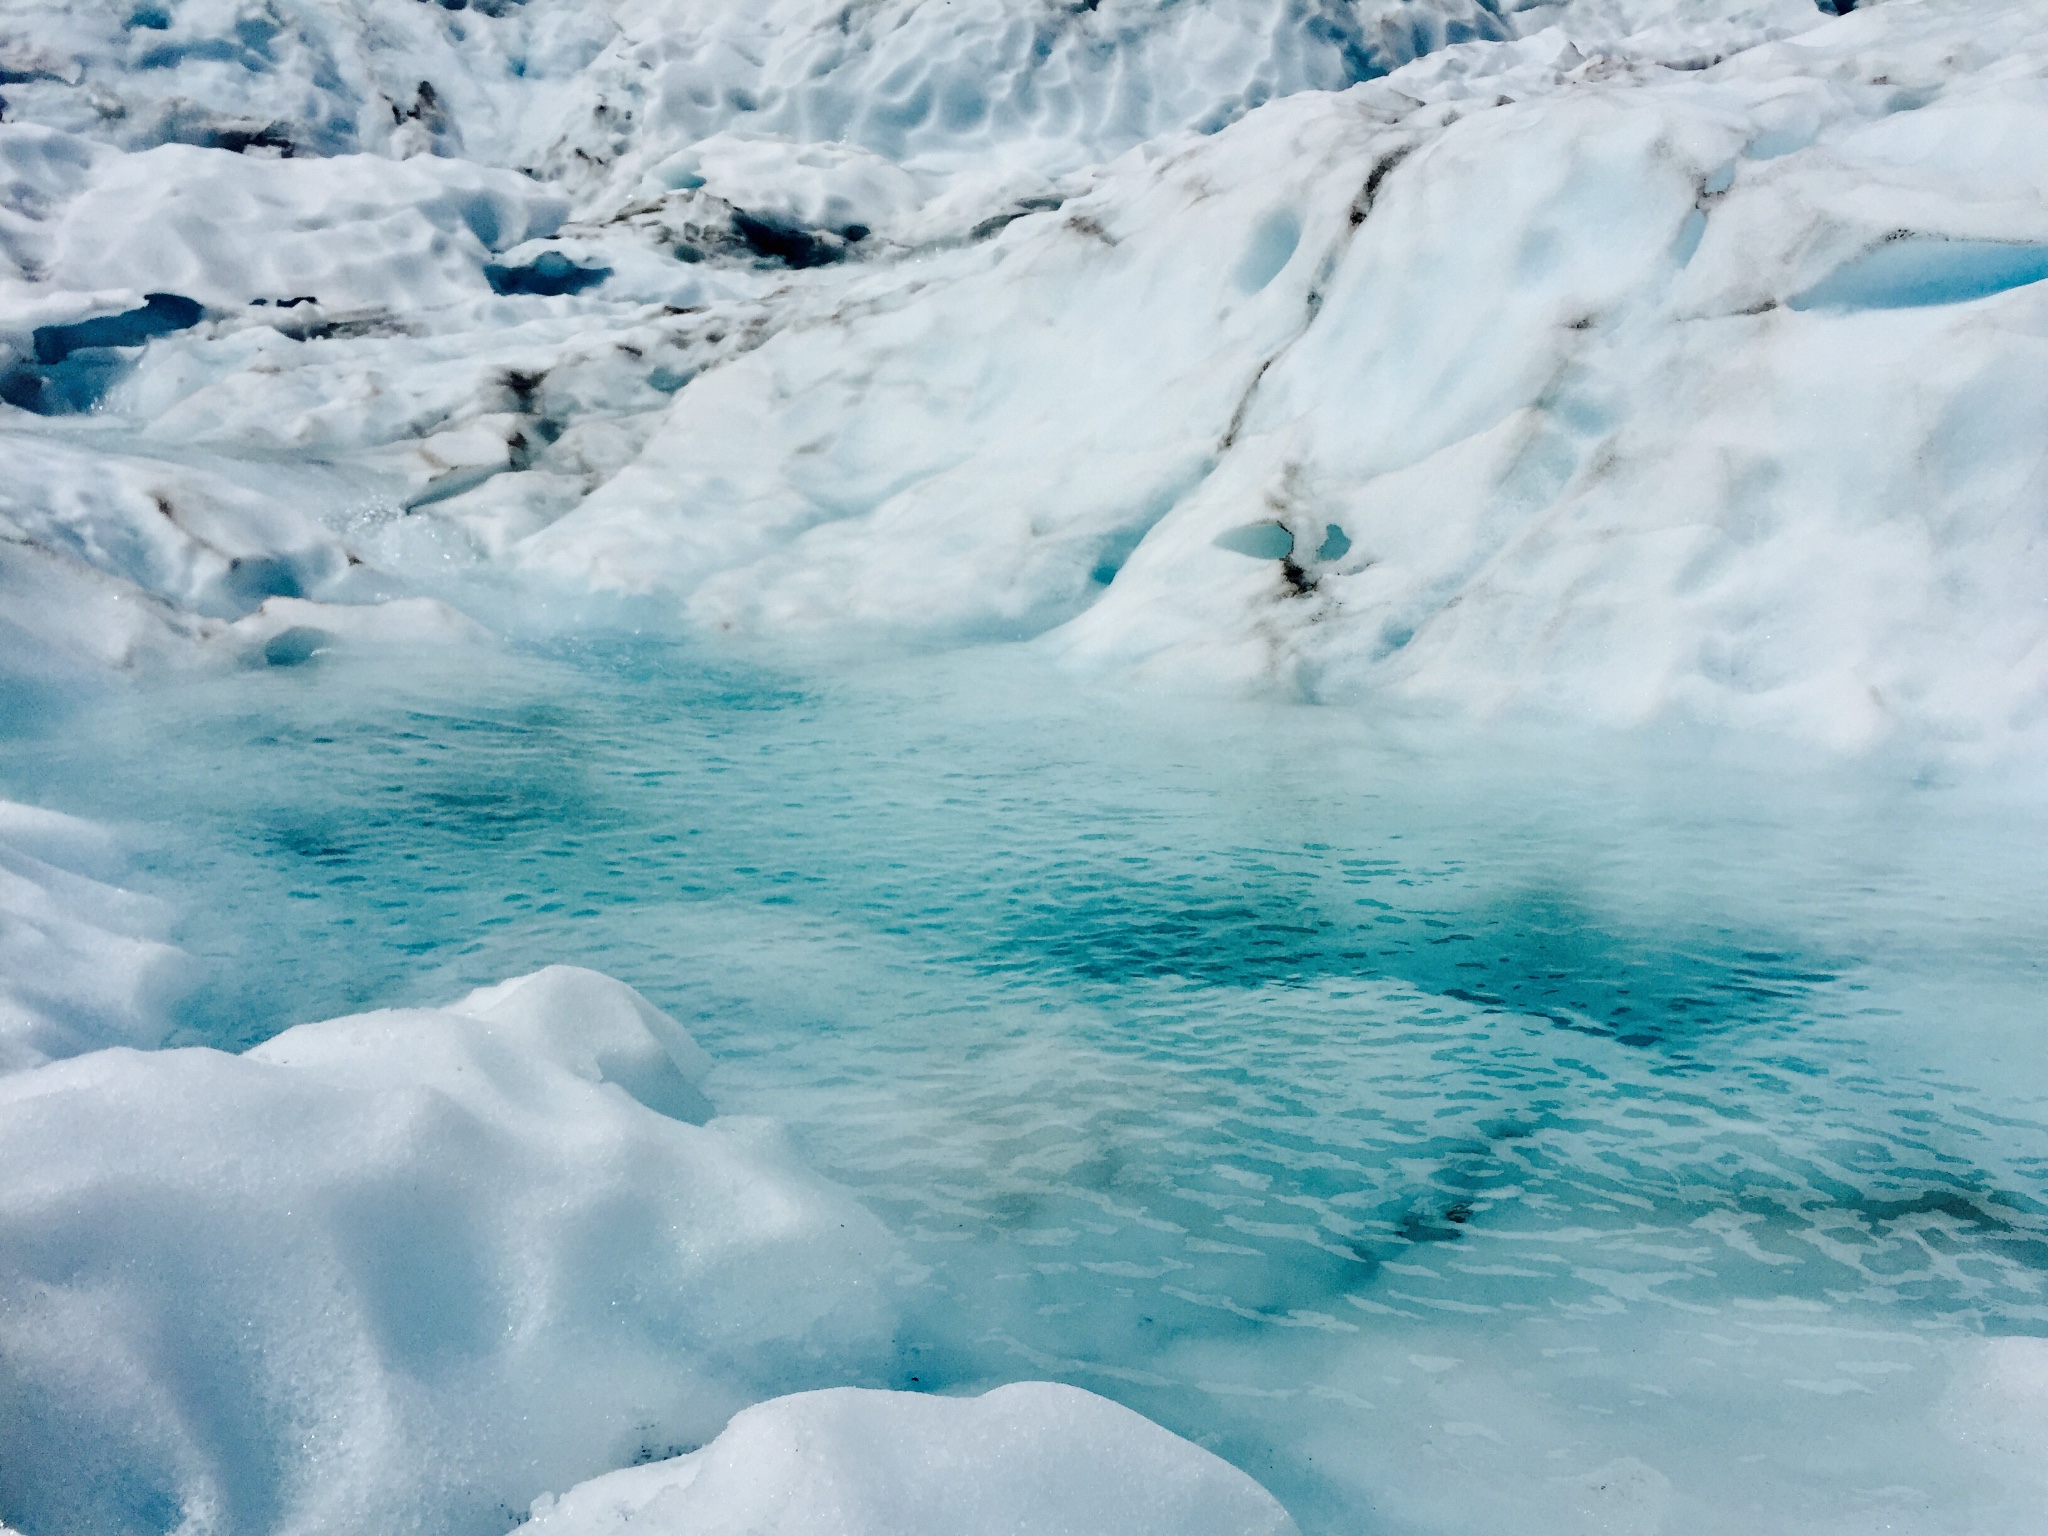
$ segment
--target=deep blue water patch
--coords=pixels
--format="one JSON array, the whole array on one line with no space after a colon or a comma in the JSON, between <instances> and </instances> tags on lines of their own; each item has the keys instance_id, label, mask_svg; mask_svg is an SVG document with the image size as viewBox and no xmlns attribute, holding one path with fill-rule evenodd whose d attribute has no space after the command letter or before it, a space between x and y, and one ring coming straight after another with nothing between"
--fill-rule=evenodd
<instances>
[{"instance_id":1,"label":"deep blue water patch","mask_svg":"<svg viewBox=\"0 0 2048 1536\"><path fill-rule=\"evenodd\" d=\"M29 701L9 747L7 792L122 824L205 973L174 1038L242 1048L304 1018L432 1001L556 960L612 971L679 1015L721 1063L710 1087L720 1110L781 1117L810 1159L878 1212L924 1277L906 1300L897 1385L939 1391L1052 1375L1120 1398L1268 1480L1313 1531L1353 1531L1370 1515L1356 1481L1398 1482L1392 1425L1439 1410L1387 1382L1405 1360L1485 1354L1559 1388L1555 1360L1612 1359L1575 1375L1569 1413L1707 1445L1716 1461L1814 1488L1804 1451L1772 1426L1785 1335L1760 1335L1744 1369L1767 1386L1698 1422L1686 1396L1725 1388L1636 1358L1686 1318L1719 1339L1751 1308L1794 1308L1802 1328L2048 1332L2048 1128L2025 1102L1959 1077L1944 1032L2040 985L2038 825L2006 815L1943 822L1938 800L1880 786L1700 769L1684 749L1646 759L1507 738L1416 748L1332 712L1102 696L994 653L856 673L784 673L657 642L624 640L559 649L421 656L406 670L319 642L290 664L84 702L38 730ZM1828 1403L1830 1434L1850 1435L1860 1399ZM1356 1449L1347 1464L1317 1458L1326 1430ZM1648 1378L1673 1392L1669 1408L1640 1405Z\"/></svg>"},{"instance_id":2,"label":"deep blue water patch","mask_svg":"<svg viewBox=\"0 0 2048 1536\"><path fill-rule=\"evenodd\" d=\"M1813 287L1787 302L1793 310L1826 309L1852 310L1926 307L1972 301L2048 279L2048 246L2009 242L1947 239L1907 235L1889 240L1837 267Z\"/></svg>"},{"instance_id":3,"label":"deep blue water patch","mask_svg":"<svg viewBox=\"0 0 2048 1536\"><path fill-rule=\"evenodd\" d=\"M489 263L483 268L485 277L494 292L500 295L528 295L548 297L576 294L601 284L611 275L611 268L599 266L582 266L560 251L546 251L524 264Z\"/></svg>"},{"instance_id":4,"label":"deep blue water patch","mask_svg":"<svg viewBox=\"0 0 2048 1536\"><path fill-rule=\"evenodd\" d=\"M141 307L113 315L101 316L67 324L38 327L32 335L36 363L47 366L63 363L72 353L86 349L136 347L153 338L196 326L203 317L204 307L192 299L169 293L150 293Z\"/></svg>"},{"instance_id":5,"label":"deep blue water patch","mask_svg":"<svg viewBox=\"0 0 2048 1536\"><path fill-rule=\"evenodd\" d=\"M133 361L128 349L138 348L153 338L193 327L204 317L203 305L177 294L151 293L137 309L71 323L35 328L32 337L33 359L0 372L0 398L17 408L43 415L76 414L92 410Z\"/></svg>"}]
</instances>

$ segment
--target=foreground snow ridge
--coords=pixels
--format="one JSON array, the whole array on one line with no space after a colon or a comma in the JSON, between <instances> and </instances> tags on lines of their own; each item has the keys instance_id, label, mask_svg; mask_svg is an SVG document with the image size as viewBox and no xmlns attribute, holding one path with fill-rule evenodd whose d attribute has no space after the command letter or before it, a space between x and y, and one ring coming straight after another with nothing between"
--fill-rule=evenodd
<instances>
[{"instance_id":1,"label":"foreground snow ridge","mask_svg":"<svg viewBox=\"0 0 2048 1536\"><path fill-rule=\"evenodd\" d=\"M533 1505L529 1536L961 1536L1294 1536L1295 1524L1274 1500L1241 1472L1125 1408L1071 1386L1032 1381L999 1388L975 1399L955 1399L845 1388L785 1396L741 1412L710 1446L673 1460L616 1471Z\"/></svg>"},{"instance_id":2,"label":"foreground snow ridge","mask_svg":"<svg viewBox=\"0 0 2048 1536\"><path fill-rule=\"evenodd\" d=\"M536 1508L545 1531L920 1532L1278 1533L1294 1527L1271 1497L1222 1461L1117 1406L1075 1389L1030 1383L967 1402L856 1390L811 1392L730 1416L771 1392L880 1375L893 1328L891 1243L868 1212L800 1167L770 1121L714 1118L699 1084L709 1062L681 1026L618 981L557 966L431 1010L392 1010L296 1027L238 1058L209 1050L102 1050L0 1079L0 1443L0 1507L31 1532L500 1532L542 1490L711 1440L703 1451L598 1478Z\"/></svg>"},{"instance_id":3,"label":"foreground snow ridge","mask_svg":"<svg viewBox=\"0 0 2048 1536\"><path fill-rule=\"evenodd\" d=\"M777 1390L861 1378L884 1358L893 1313L884 1290L891 1245L868 1213L800 1167L769 1122L714 1119L698 1085L707 1060L681 1028L622 984L588 971L559 967L476 993L446 1009L386 1011L294 1028L240 1057L209 1050L104 1050L0 1079L0 1443L0 1507L30 1531L498 1531L542 1489L711 1437L736 1408Z\"/></svg>"}]
</instances>

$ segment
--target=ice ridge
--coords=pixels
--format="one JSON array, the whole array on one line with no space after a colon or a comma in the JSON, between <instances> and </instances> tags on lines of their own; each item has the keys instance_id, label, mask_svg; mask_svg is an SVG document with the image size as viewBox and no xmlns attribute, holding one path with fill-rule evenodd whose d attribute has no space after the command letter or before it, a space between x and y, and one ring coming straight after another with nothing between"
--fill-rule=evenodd
<instances>
[{"instance_id":1,"label":"ice ridge","mask_svg":"<svg viewBox=\"0 0 2048 1536\"><path fill-rule=\"evenodd\" d=\"M20 604L36 666L207 654L209 627L272 597L348 602L434 594L503 630L598 592L645 599L682 622L783 644L830 633L931 645L1031 637L1091 670L1340 701L1392 692L1478 711L1528 707L1621 725L1680 715L1859 747L1898 734L1971 752L2035 739L2048 693L2031 534L2043 256L2039 14L2017 1L1894 0L1833 18L1803 0L1249 6L717 6L282 7L258 20L188 1L154 11L53 7L10 52L0 322L13 586L104 604L113 647ZM1289 553L1246 557L1243 531L1271 524Z\"/></svg>"}]
</instances>

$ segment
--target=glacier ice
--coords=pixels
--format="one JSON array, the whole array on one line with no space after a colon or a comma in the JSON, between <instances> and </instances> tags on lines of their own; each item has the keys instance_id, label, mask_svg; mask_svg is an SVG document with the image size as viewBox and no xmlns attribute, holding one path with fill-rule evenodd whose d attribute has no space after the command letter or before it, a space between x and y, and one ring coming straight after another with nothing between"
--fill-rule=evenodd
<instances>
[{"instance_id":1,"label":"glacier ice","mask_svg":"<svg viewBox=\"0 0 2048 1536\"><path fill-rule=\"evenodd\" d=\"M1469 780L1452 811L1401 799L1437 758L1372 755L1285 712L1309 700L1386 728L1507 712L1598 728L1726 726L1944 776L1971 756L2032 763L2047 719L2048 23L2032 0L1089 0L16 0L0 27L0 791L104 820L0 802L0 1517L26 1531L504 1530L546 1489L537 1529L797 1521L983 1523L1285 1529L1243 1476L1103 1401L1015 1375L1078 1376L1230 1456L1328 1529L1373 1510L1407 1529L1757 1528L1742 1498L1800 1517L2020 1529L2044 1490L2040 1351L1962 1329L2035 1327L2028 968L2008 930L2015 881L1973 832L1916 897L1905 843L1947 824L1909 803L1852 821L1874 874L1790 867L1798 826L1623 880L1650 939L1526 849L1563 837L1613 863L1606 821L1714 820L1519 743L1523 781ZM705 1057L669 1016L594 973L560 969L433 1006L304 1024L234 1057L287 1019L449 995L549 951L662 976L721 1058L731 1101L780 1116L914 1242L809 1172L769 1120L712 1116ZM1436 1050L1542 1109L1540 1136L1445 1085ZM1353 775L1411 819L1383 845L1331 821ZM1197 724L1165 749L1093 742L1143 701ZM1901 1478L1838 1509L1831 1433ZM1587 801L1533 830L1496 818L1551 774ZM1829 1068L1775 1009L1826 995ZM1474 1196L1478 1172L1527 1165L1526 1208ZM1071 691L1078 704L986 718L976 700ZM1409 859L1438 814L1487 831ZM800 684L724 669L735 655L793 661ZM1799 1425L1755 1467L1741 1425ZM1686 1033L1703 988L1733 1043ZM1154 1080L1130 1071L1123 1026L1147 1028Z\"/></svg>"},{"instance_id":2,"label":"glacier ice","mask_svg":"<svg viewBox=\"0 0 2048 1536\"><path fill-rule=\"evenodd\" d=\"M1993 749L2036 732L2044 689L2029 500L2039 487L2041 224L2039 21L2027 4L1902 0L1834 18L1799 4L1257 7L882 7L845 26L819 6L571 9L534 4L347 19L308 7L238 34L224 11L168 6L163 26L69 9L16 85L0 145L15 173L0 316L19 403L94 405L100 437L7 421L27 455L93 442L87 475L124 456L255 489L286 453L330 476L305 534L260 533L310 598L309 542L371 567L382 597L512 587L572 603L593 589L639 595L696 626L783 643L850 631L922 644L1034 637L1078 667L1341 701L1390 693L1485 712L1515 705L1616 724L1690 716L1860 747L1894 733ZM34 341L139 310L152 293L205 306L203 322L137 348L86 348L38 363ZM64 557L134 582L121 547L165 538L134 501L76 510ZM1264 519L1287 527L1304 554L1292 567L1219 557L1217 539ZM190 128L202 83L291 150ZM399 61L436 73L433 111L407 118ZM141 583L183 612L222 611L156 577Z\"/></svg>"},{"instance_id":3,"label":"glacier ice","mask_svg":"<svg viewBox=\"0 0 2048 1536\"><path fill-rule=\"evenodd\" d=\"M1048 1536L1293 1536L1295 1526L1272 1497L1226 1463L1115 1404L1072 1387L1036 1382L1008 1385L971 1400L840 1388L778 1398L740 1412L711 1444L680 1458L614 1472L533 1504L531 1536L609 1536L630 1531L669 1536L736 1536L771 1530L781 1536L949 1536L962 1531Z\"/></svg>"},{"instance_id":4,"label":"glacier ice","mask_svg":"<svg viewBox=\"0 0 2048 1536\"><path fill-rule=\"evenodd\" d=\"M859 1378L887 1357L890 1241L867 1213L802 1170L770 1122L709 1118L702 1053L681 1027L616 981L562 966L474 993L445 1009L386 1011L292 1028L240 1057L202 1049L100 1051L0 1078L0 1134L9 1175L0 1204L0 1504L29 1531L501 1530L537 1494L645 1456L707 1441L738 1407L779 1390Z\"/></svg>"},{"instance_id":5,"label":"glacier ice","mask_svg":"<svg viewBox=\"0 0 2048 1536\"><path fill-rule=\"evenodd\" d=\"M115 884L122 862L113 836L96 824L33 806L0 800L0 1074L18 1071L58 1058L113 1044L154 1047L168 1031L167 1008L191 974L185 956L167 941L173 914L164 902Z\"/></svg>"}]
</instances>

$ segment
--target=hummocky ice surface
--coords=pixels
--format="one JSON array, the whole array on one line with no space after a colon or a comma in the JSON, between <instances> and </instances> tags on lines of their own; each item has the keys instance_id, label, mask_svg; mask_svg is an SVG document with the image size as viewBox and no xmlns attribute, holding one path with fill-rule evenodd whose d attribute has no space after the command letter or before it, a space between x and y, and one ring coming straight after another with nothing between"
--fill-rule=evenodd
<instances>
[{"instance_id":1,"label":"hummocky ice surface","mask_svg":"<svg viewBox=\"0 0 2048 1536\"><path fill-rule=\"evenodd\" d=\"M540 0L21 0L0 17L0 721L35 722L90 695L317 676L330 652L463 668L592 620L689 629L784 650L1029 642L1068 677L1477 716L1513 707L1611 727L1691 718L1859 749L1894 737L1927 758L2031 751L2048 701L2048 83L2048 15L2028 0L1572 0L1537 7L1482 0L885 0L872 4ZM616 983L560 970L457 1003L302 1026L241 1057L160 1045L193 967L100 829L11 802L0 808L0 1288L0 1516L28 1531L502 1530L548 1488L555 1525L681 1501L695 1522L751 1519L797 1488L963 1498L1009 1484L919 1481L986 1433L1017 1452L1015 1520L1066 1518L1031 1482L1077 1425L1102 1425L1089 1450L1252 1530L1277 1515L1243 1480L1104 1406L1041 1387L946 1403L774 1395L892 1378L895 1282L917 1283L872 1215L804 1171L766 1122L710 1120L688 1037ZM1926 1193L1916 1137L1858 1139L1860 1099L1790 1187L1834 1223L1787 1228L1869 1282L1921 1219L1944 1331L1838 1347L1889 1302L1743 1294L1737 1335L1797 1376L1699 1401L1837 1404L1827 1421L1913 1436L1954 1480L1988 1467L1980 1505L1904 1483L1855 1489L1865 1508L2011 1525L2039 1482L2043 1363L2029 1339L1957 1340L1956 1307L2013 1326L2037 1228L1973 1201L2026 1179L1990 1158ZM1536 1528L1653 1531L1712 1477L1597 1435L1528 1467L1515 1425L1556 1423L1545 1393L1638 1386L1558 1365L1534 1333L1469 1365L1431 1332L1494 1302L1453 1299L1407 1332L1212 1290L1186 1304L1349 1343L1306 1390L1423 1404L1364 1468L1349 1430L1315 1428L1281 1472L1332 1508L1371 1486L1426 1530L1511 1499ZM1645 1328L1663 1285L1623 1266L1569 1303L1668 1354L1694 1335ZM1509 1026L1435 972L1371 1005L1484 1037ZM1219 1164L1189 1198L1220 1213L1203 1264L1268 1259L1223 1231L1269 1176ZM1259 1399L1196 1329L1167 1376L1115 1383ZM1262 975L1226 1013L1306 1007L1324 1031L1356 1003ZM1665 1065L1608 1041L1598 1077L1617 1101L1666 1093ZM408 802L484 847L503 831L460 790ZM1833 1487L1829 1444L1793 1436L1773 1489ZM1502 1448L1487 1488L1437 1486L1428 1470L1491 1435ZM203 796L161 797L151 762L120 811L176 818ZM1745 1078L1790 1103L1810 1063L1771 1056ZM1712 1238L1768 1274L1791 1262L1736 1225ZM899 1467L858 1449L906 1422L918 1431ZM1466 1294L1544 1294L1510 1263ZM1720 1356L1669 1354L1648 1376L1718 1371ZM1087 1261L1126 1278L1149 1235ZM373 733L432 739L431 708ZM802 944L769 944L779 985Z\"/></svg>"},{"instance_id":2,"label":"hummocky ice surface","mask_svg":"<svg viewBox=\"0 0 2048 1536\"><path fill-rule=\"evenodd\" d=\"M775 639L858 632L925 643L1036 636L1075 666L1341 701L1389 691L1483 712L1519 703L1616 724L1684 714L1859 746L1896 731L1990 748L2034 732L2045 692L2037 523L2043 473L2043 23L2030 4L1892 0L1837 17L1799 3L1267 6L573 7L323 9L54 7L10 45L0 340L7 348L4 591L73 594L28 629L61 659L208 653L194 616L236 618L270 595L357 602L457 584L487 623L531 622L534 596L626 592L696 626ZM1270 523L1286 552L1246 555L1242 531Z\"/></svg>"}]
</instances>

